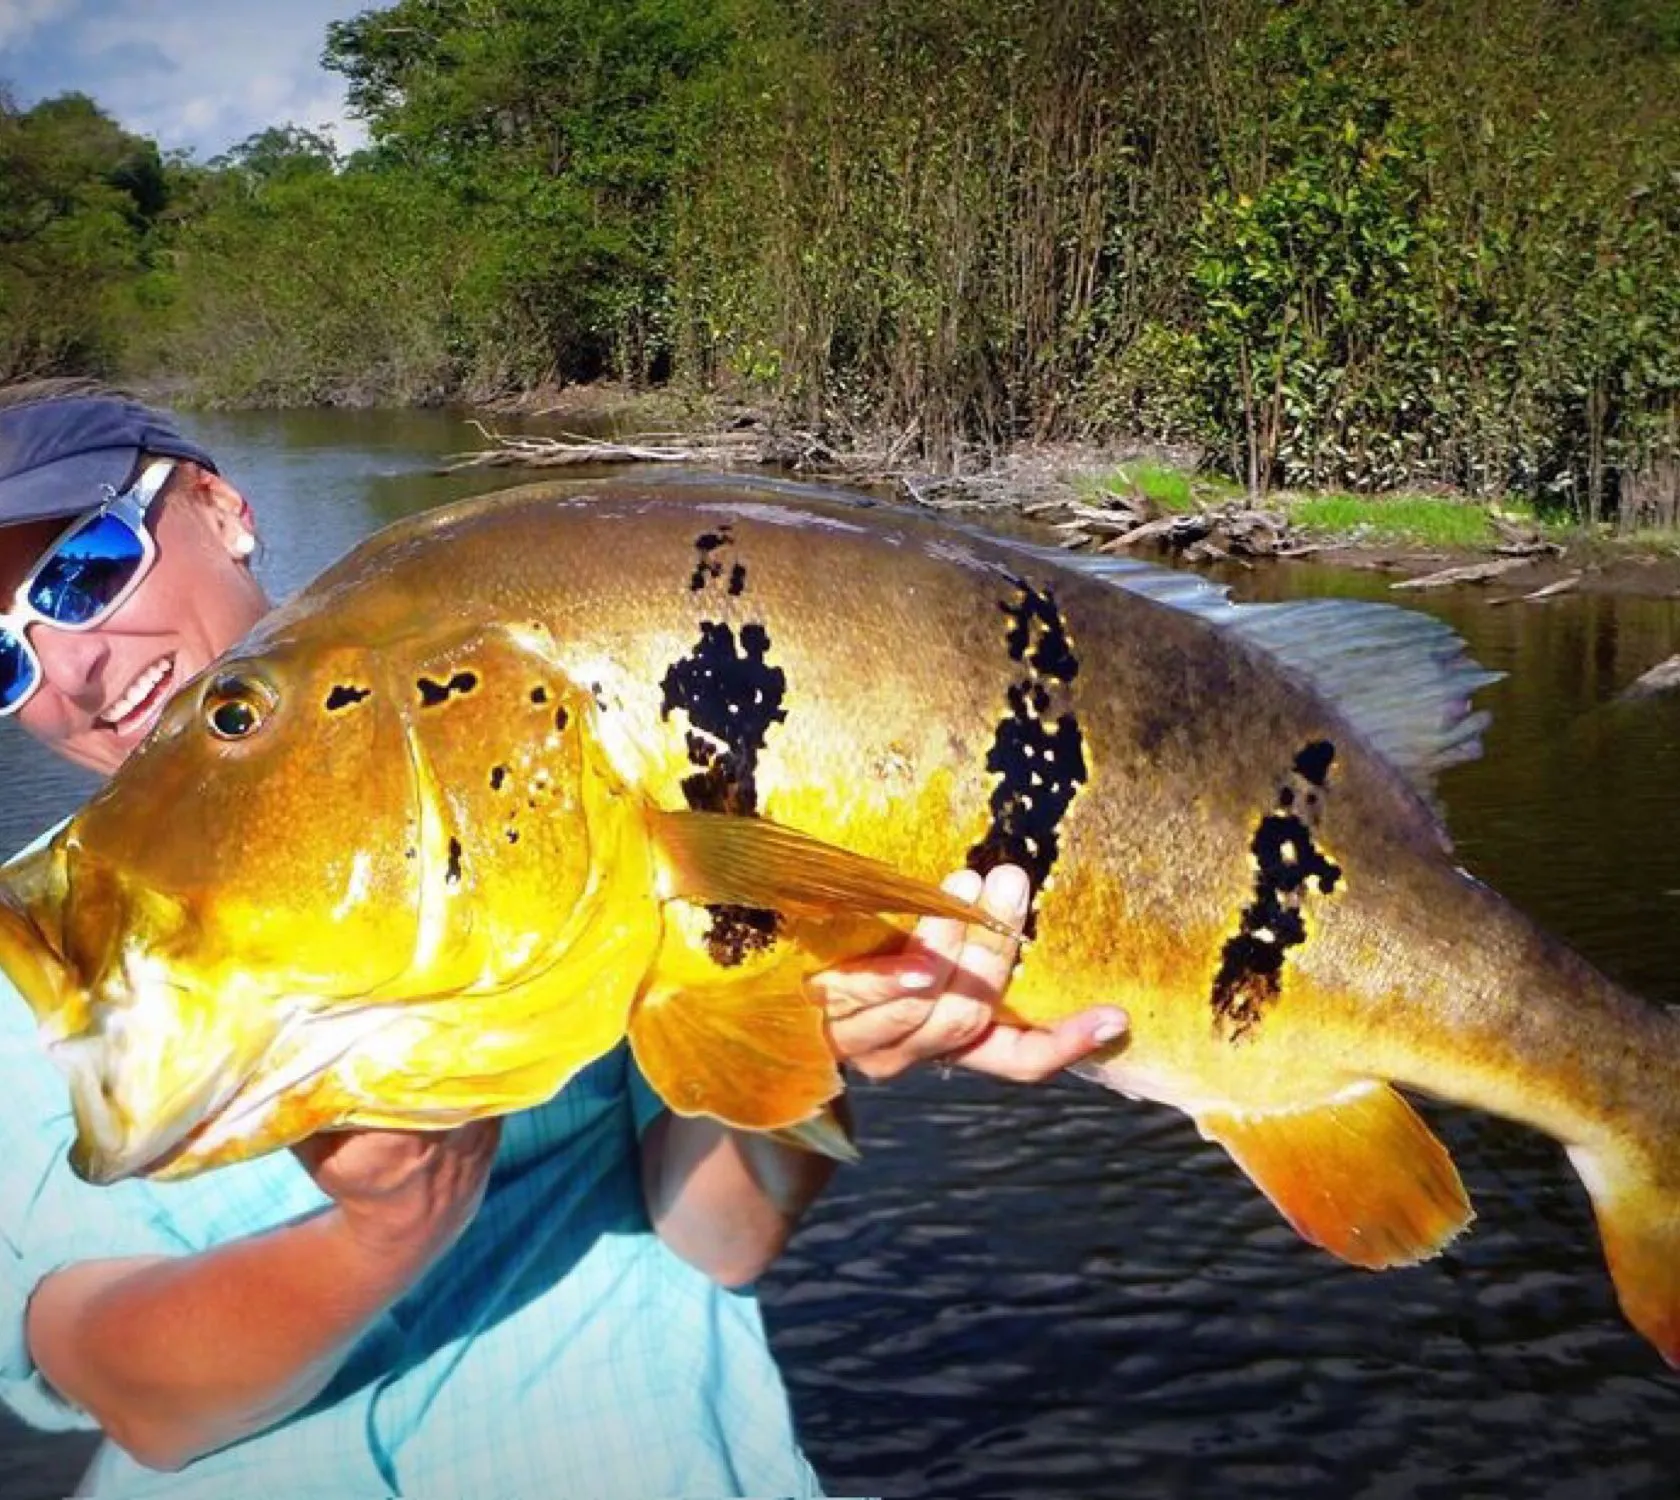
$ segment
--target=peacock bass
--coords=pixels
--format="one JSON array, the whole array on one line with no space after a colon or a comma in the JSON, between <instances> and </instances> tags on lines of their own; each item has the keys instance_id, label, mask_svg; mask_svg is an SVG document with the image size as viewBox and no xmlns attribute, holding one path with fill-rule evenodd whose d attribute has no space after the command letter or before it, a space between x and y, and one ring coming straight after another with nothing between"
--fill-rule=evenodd
<instances>
[{"instance_id":1,"label":"peacock bass","mask_svg":"<svg viewBox=\"0 0 1680 1500\"><path fill-rule=\"evenodd\" d=\"M533 486L422 515L375 534L175 697L146 744L51 842L0 877L0 956L72 1084L78 1170L91 1180L184 1176L342 1126L437 1128L538 1104L623 1039L670 1108L757 1130L811 1132L843 1085L802 982L813 970L896 943L914 914L974 915L933 883L955 865L1024 864L1036 890L1008 1016L1043 1025L1098 1002L1125 1006L1131 1034L1083 1068L1107 1087L1188 1112L1309 1240L1362 1267L1405 1265L1441 1250L1472 1216L1452 1161L1394 1084L1497 1113L1559 1138L1591 1193L1624 1311L1671 1363L1680 1362L1680 1022L1622 992L1455 865L1426 788L1434 770L1477 750L1472 691L1488 680L1440 623L1387 606L1345 602L1236 606L1201 582L1112 559L1076 558L789 486L702 483Z\"/></svg>"}]
</instances>

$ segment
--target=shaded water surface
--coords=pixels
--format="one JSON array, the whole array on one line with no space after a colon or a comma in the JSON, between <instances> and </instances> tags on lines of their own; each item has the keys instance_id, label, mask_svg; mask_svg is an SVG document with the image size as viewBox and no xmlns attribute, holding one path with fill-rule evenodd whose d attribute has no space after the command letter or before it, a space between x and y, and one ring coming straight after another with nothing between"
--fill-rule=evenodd
<instances>
[{"instance_id":1,"label":"shaded water surface","mask_svg":"<svg viewBox=\"0 0 1680 1500\"><path fill-rule=\"evenodd\" d=\"M811 1457L834 1493L959 1496L1592 1497L1666 1500L1680 1492L1680 1382L1619 1319L1583 1192L1552 1142L1500 1121L1433 1106L1427 1111L1458 1159L1480 1215L1472 1233L1429 1266L1375 1277L1343 1267L1303 1243L1182 1117L1068 1081L1029 1091L930 1073L857 1093L867 1162L840 1175L762 1291ZM1477 593L1409 600L1452 621L1485 664L1510 674L1480 698L1497 715L1483 761L1451 772L1441 791L1462 862L1618 979L1657 1001L1680 1006L1680 699L1616 708L1611 695L1680 646L1680 601L1572 599L1498 609ZM257 501L271 547L264 566L277 592L287 592L372 527L399 514L509 481L508 476L426 477L416 467L473 439L462 423L436 414L202 418L194 426ZM75 803L81 784L42 765L0 736L0 842L12 847ZM0 1425L0 1500L61 1493L73 1482L86 1446ZM1391 596L1376 576L1298 568L1242 576L1241 593Z\"/></svg>"}]
</instances>

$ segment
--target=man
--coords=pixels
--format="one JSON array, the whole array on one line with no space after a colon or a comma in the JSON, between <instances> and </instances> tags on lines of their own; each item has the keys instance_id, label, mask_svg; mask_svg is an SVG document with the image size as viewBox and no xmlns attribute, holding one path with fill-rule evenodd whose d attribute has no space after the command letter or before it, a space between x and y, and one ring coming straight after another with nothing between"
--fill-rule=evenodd
<instances>
[{"instance_id":1,"label":"man","mask_svg":"<svg viewBox=\"0 0 1680 1500\"><path fill-rule=\"evenodd\" d=\"M25 1005L0 985L0 1056L8 1102L0 1121L0 1396L39 1425L97 1424L110 1438L88 1479L94 1494L226 1495L264 1484L285 1496L814 1493L749 1285L774 1260L833 1165L766 1139L666 1113L620 1047L538 1110L445 1133L345 1132L181 1184L87 1188L65 1164L72 1131L62 1086L36 1043ZM249 503L166 417L100 389L52 382L0 393L0 669L0 708L49 749L103 774L118 769L173 693L245 633L269 606L250 568L257 532ZM993 1025L991 1013L1015 954L987 933L929 922L906 953L834 971L813 984L839 1058L875 1078L939 1057L1021 1080L1044 1077L1116 1036L1124 1017L1098 1010L1043 1034ZM1022 873L1001 869L985 883L965 873L951 887L1013 920L1025 907Z\"/></svg>"}]
</instances>

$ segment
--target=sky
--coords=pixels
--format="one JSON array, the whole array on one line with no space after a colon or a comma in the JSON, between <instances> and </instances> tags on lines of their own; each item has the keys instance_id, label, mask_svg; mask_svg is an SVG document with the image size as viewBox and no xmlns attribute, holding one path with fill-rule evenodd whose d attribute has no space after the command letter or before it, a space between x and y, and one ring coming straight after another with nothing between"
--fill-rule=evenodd
<instances>
[{"instance_id":1,"label":"sky","mask_svg":"<svg viewBox=\"0 0 1680 1500\"><path fill-rule=\"evenodd\" d=\"M0 79L21 107L69 90L88 94L123 127L156 140L162 149L187 149L205 161L270 125L294 124L313 129L328 128L341 150L352 150L365 143L365 130L346 113L343 79L319 66L328 22L377 7L377 0L0 0Z\"/></svg>"}]
</instances>

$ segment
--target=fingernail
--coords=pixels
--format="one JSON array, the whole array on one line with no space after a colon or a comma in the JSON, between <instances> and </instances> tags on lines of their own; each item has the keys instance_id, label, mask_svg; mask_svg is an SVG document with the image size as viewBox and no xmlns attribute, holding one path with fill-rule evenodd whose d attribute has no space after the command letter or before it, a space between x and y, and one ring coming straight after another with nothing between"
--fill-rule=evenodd
<instances>
[{"instance_id":1,"label":"fingernail","mask_svg":"<svg viewBox=\"0 0 1680 1500\"><path fill-rule=\"evenodd\" d=\"M978 872L969 869L965 869L948 876L942 886L948 893L962 900L972 903L980 898L983 888L983 879Z\"/></svg>"},{"instance_id":2,"label":"fingernail","mask_svg":"<svg viewBox=\"0 0 1680 1500\"><path fill-rule=\"evenodd\" d=\"M1105 1045L1118 1039L1128 1028L1128 1019L1123 1012L1099 1022L1092 1032L1092 1039L1098 1045Z\"/></svg>"},{"instance_id":3,"label":"fingernail","mask_svg":"<svg viewBox=\"0 0 1680 1500\"><path fill-rule=\"evenodd\" d=\"M1030 896L1030 882L1025 872L1016 866L1001 866L988 877L988 884L996 906L1011 914L1019 914L1025 912Z\"/></svg>"},{"instance_id":4,"label":"fingernail","mask_svg":"<svg viewBox=\"0 0 1680 1500\"><path fill-rule=\"evenodd\" d=\"M938 982L939 975L924 967L910 967L899 970L896 977L898 986L902 989L913 991L925 991L932 990Z\"/></svg>"}]
</instances>

